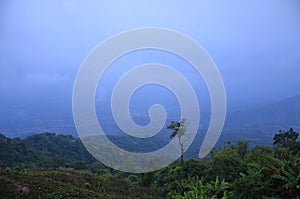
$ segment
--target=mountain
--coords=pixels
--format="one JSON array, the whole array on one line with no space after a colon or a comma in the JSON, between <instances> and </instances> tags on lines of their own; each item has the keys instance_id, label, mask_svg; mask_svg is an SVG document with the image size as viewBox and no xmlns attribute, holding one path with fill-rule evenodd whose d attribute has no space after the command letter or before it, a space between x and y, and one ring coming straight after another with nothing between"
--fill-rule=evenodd
<instances>
[{"instance_id":1,"label":"mountain","mask_svg":"<svg viewBox=\"0 0 300 199\"><path fill-rule=\"evenodd\" d=\"M4 106L2 103L0 106L0 133L4 134L10 137L17 137L24 138L33 134L44 132L56 132L60 134L65 134L77 136L76 130L74 124L71 110L71 106L64 105L60 104L49 104L45 105L35 104L24 102L24 104L16 105L12 105Z\"/></svg>"},{"instance_id":2,"label":"mountain","mask_svg":"<svg viewBox=\"0 0 300 199\"><path fill-rule=\"evenodd\" d=\"M223 137L228 135L228 138L233 138L233 140L248 140L257 144L271 144L273 136L281 129L289 130L287 129L292 128L299 132L300 130L300 95L296 95L277 102L272 103L259 107L248 110L243 110L230 113L227 116L226 124L225 124Z\"/></svg>"},{"instance_id":3,"label":"mountain","mask_svg":"<svg viewBox=\"0 0 300 199\"><path fill-rule=\"evenodd\" d=\"M263 106L259 106L249 109L241 109L240 111L228 112L223 132L219 141L220 145L229 140L234 142L238 140L246 140L253 144L272 144L273 135L281 129L286 129L293 128L299 132L300 130L300 94L277 102L269 103ZM30 135L42 132L55 132L61 134L69 134L78 137L72 117L72 113L69 107L49 105L49 107L36 107L32 109L17 106L15 107L2 107L7 113L0 115L0 133L10 137L26 137ZM121 131L117 127L109 111L107 109L100 117L101 126L104 126L104 130L114 136L122 135ZM201 116L199 135L196 141L196 148L199 148L209 123L210 113L205 111ZM140 114L139 108L132 111L133 119L140 124L146 124L150 121L146 115ZM165 134L164 139L159 145L170 140ZM178 118L174 116L172 112L171 118ZM117 138L112 136L112 139ZM132 140L128 142L133 143ZM115 139L117 143L119 141Z\"/></svg>"}]
</instances>

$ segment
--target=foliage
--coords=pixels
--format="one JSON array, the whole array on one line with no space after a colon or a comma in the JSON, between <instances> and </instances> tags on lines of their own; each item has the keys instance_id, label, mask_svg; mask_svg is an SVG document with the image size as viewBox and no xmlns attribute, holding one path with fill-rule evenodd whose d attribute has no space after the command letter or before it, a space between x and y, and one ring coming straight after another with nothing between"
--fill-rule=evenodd
<instances>
[{"instance_id":1,"label":"foliage","mask_svg":"<svg viewBox=\"0 0 300 199\"><path fill-rule=\"evenodd\" d=\"M286 152L283 151L283 156L282 154L281 158L273 157L271 159L271 163L268 167L270 171L271 175L272 184L274 189L278 195L279 195L283 198L295 198L296 196L300 196L300 157L295 157Z\"/></svg>"},{"instance_id":2,"label":"foliage","mask_svg":"<svg viewBox=\"0 0 300 199\"><path fill-rule=\"evenodd\" d=\"M292 147L296 142L296 141L298 138L299 134L292 129L294 128L290 128L289 131L287 131L279 130L279 133L275 134L274 139L273 137L274 143L272 143L276 146L288 149Z\"/></svg>"},{"instance_id":3,"label":"foliage","mask_svg":"<svg viewBox=\"0 0 300 199\"><path fill-rule=\"evenodd\" d=\"M253 198L253 199L257 198L261 198L265 197L274 196L274 191L271 187L271 178L267 178L266 168L254 162L252 162L247 165L247 171L244 173L240 173L240 177L236 179L237 180L233 183L234 193L235 198Z\"/></svg>"},{"instance_id":4,"label":"foliage","mask_svg":"<svg viewBox=\"0 0 300 199\"><path fill-rule=\"evenodd\" d=\"M216 153L212 155L211 160L209 163L209 168L206 177L211 180L215 176L219 176L220 179L225 179L230 182L232 182L237 178L239 177L239 173L244 172L246 168L245 162L244 162L239 153L238 148L231 147L227 148L228 147L223 147Z\"/></svg>"},{"instance_id":5,"label":"foliage","mask_svg":"<svg viewBox=\"0 0 300 199\"><path fill-rule=\"evenodd\" d=\"M19 165L30 168L36 167L51 168L65 167L69 163L79 160L83 160L87 163L92 163L96 161L88 152L85 148L81 142L79 138L75 138L69 135L55 135L55 133L42 133L27 137L26 139L12 138L6 138L4 135L0 134L0 159L4 164L6 166L14 166Z\"/></svg>"},{"instance_id":6,"label":"foliage","mask_svg":"<svg viewBox=\"0 0 300 199\"><path fill-rule=\"evenodd\" d=\"M84 199L93 198L111 198L115 199L148 198L155 198L159 199L163 197L158 193L146 188L131 184L124 179L119 179L113 176L107 178L102 176L94 175L86 171L78 171L67 169L59 169L55 170L26 170L22 173L8 172L4 170L0 170L0 177L1 181L0 186L0 197L4 199L13 198L30 198L34 199L39 198L47 199L60 198L86 198Z\"/></svg>"},{"instance_id":7,"label":"foliage","mask_svg":"<svg viewBox=\"0 0 300 199\"><path fill-rule=\"evenodd\" d=\"M207 169L207 165L203 162L198 160L192 159L188 160L185 160L185 164L182 165L177 162L174 163L165 168L160 170L155 173L155 177L156 181L155 180L156 187L158 187L163 193L167 194L171 192L176 189L178 181L186 179L190 177L192 178L195 177L199 177L205 175Z\"/></svg>"},{"instance_id":8,"label":"foliage","mask_svg":"<svg viewBox=\"0 0 300 199\"><path fill-rule=\"evenodd\" d=\"M263 167L269 164L269 160L271 156L273 156L275 151L274 150L272 147L266 146L255 146L246 154L245 159L246 163L255 163Z\"/></svg>"},{"instance_id":9,"label":"foliage","mask_svg":"<svg viewBox=\"0 0 300 199\"><path fill-rule=\"evenodd\" d=\"M217 176L215 180L208 183L204 184L202 180L197 177L191 178L189 176L189 178L182 180L178 183L177 190L173 193L172 198L177 199L196 199L201 198L199 199L212 198L227 198L227 191L230 187L229 183L225 182L223 179L221 182Z\"/></svg>"},{"instance_id":10,"label":"foliage","mask_svg":"<svg viewBox=\"0 0 300 199\"><path fill-rule=\"evenodd\" d=\"M110 172L102 163L98 162L94 162L91 166L90 169L92 173L99 175L105 175L110 173Z\"/></svg>"},{"instance_id":11,"label":"foliage","mask_svg":"<svg viewBox=\"0 0 300 199\"><path fill-rule=\"evenodd\" d=\"M215 150L209 157L204 160L193 159L185 160L183 165L178 161L158 171L141 174L133 174L121 172L108 168L100 162L95 161L85 149L79 139L70 136L56 135L52 133L44 133L23 139L15 138L7 138L0 134L0 198L173 198L177 199L194 198L297 198L300 194L300 144L296 133L291 128L288 132L282 131L274 136L275 146L255 146L250 148L248 142L238 142L234 144L228 144Z\"/></svg>"},{"instance_id":12,"label":"foliage","mask_svg":"<svg viewBox=\"0 0 300 199\"><path fill-rule=\"evenodd\" d=\"M174 121L171 122L171 124L167 126L167 129L169 129L173 130L172 134L170 136L171 139L178 137L179 145L180 145L181 157L181 164L183 164L184 145L188 138L185 140L183 140L183 138L186 132L186 128L187 124L186 119L183 118L180 122Z\"/></svg>"},{"instance_id":13,"label":"foliage","mask_svg":"<svg viewBox=\"0 0 300 199\"><path fill-rule=\"evenodd\" d=\"M73 162L68 166L75 169L76 170L87 170L88 168L86 162L82 160L78 160Z\"/></svg>"}]
</instances>

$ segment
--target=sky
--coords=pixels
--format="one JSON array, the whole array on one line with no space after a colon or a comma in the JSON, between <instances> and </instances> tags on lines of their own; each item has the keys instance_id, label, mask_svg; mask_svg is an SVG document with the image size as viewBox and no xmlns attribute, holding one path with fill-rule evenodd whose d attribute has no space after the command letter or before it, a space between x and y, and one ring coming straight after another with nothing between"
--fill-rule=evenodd
<instances>
[{"instance_id":1,"label":"sky","mask_svg":"<svg viewBox=\"0 0 300 199\"><path fill-rule=\"evenodd\" d=\"M229 110L232 110L256 104L280 100L300 93L300 2L296 0L255 0L251 1L239 0L218 1L214 0L207 1L199 0L184 1L174 0L162 1L158 0L144 1L131 0L125 1L98 1L48 0L41 1L27 0L1 0L0 6L0 111L3 119L4 111L19 109L33 109L38 106L41 111L47 110L40 107L46 107L50 108L61 107L71 110L73 84L78 70L83 61L94 47L109 37L120 32L136 28L151 27L169 28L183 33L192 38L204 47L216 64L222 76L226 90ZM153 57L159 61L159 55L152 56L147 54L134 57L124 64L152 60ZM175 59L171 59L167 64L174 65L179 63ZM186 71L187 76L193 77L190 71ZM117 65L114 72L119 71ZM130 62L137 59L140 61Z\"/></svg>"}]
</instances>

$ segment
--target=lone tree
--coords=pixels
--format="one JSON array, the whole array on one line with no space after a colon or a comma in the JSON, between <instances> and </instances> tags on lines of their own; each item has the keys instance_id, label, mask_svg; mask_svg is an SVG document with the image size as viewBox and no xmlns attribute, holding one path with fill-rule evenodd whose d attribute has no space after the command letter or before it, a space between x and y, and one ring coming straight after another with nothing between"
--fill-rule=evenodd
<instances>
[{"instance_id":1,"label":"lone tree","mask_svg":"<svg viewBox=\"0 0 300 199\"><path fill-rule=\"evenodd\" d=\"M170 125L167 126L167 129L169 129L173 130L172 134L170 136L171 139L178 137L180 147L181 155L181 165L183 165L183 160L184 148L184 144L187 140L188 139L184 140L182 139L186 132L187 123L185 118L183 118L180 122L174 121L172 121Z\"/></svg>"}]
</instances>

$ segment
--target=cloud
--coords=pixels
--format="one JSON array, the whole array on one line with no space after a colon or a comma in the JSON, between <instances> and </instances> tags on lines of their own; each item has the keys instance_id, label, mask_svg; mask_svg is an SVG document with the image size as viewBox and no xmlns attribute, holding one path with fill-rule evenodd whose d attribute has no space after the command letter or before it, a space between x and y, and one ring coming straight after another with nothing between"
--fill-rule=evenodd
<instances>
[{"instance_id":1,"label":"cloud","mask_svg":"<svg viewBox=\"0 0 300 199\"><path fill-rule=\"evenodd\" d=\"M10 88L19 89L28 89L39 88L44 92L54 92L52 86L57 84L57 90L67 89L68 93L72 92L72 84L75 78L76 72L84 59L93 48L108 37L128 29L140 27L154 26L170 28L180 31L190 36L204 46L216 63L222 74L227 88L231 92L229 97L238 98L245 87L254 89L249 95L260 94L266 89L271 89L271 86L267 87L261 86L261 82L272 82L274 87L279 86L278 95L285 95L287 89L291 93L299 91L289 82L300 83L297 77L299 73L300 41L299 37L300 33L299 21L300 17L300 4L298 0L284 1L275 0L243 2L235 0L225 1L160 1L156 0L143 2L139 1L87 1L83 2L50 0L42 1L13 1L1 0L0 37L0 92L6 90L8 97ZM287 79L278 83L277 79ZM171 60L169 64L177 64Z\"/></svg>"}]
</instances>

